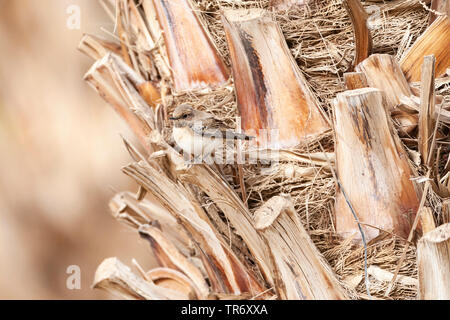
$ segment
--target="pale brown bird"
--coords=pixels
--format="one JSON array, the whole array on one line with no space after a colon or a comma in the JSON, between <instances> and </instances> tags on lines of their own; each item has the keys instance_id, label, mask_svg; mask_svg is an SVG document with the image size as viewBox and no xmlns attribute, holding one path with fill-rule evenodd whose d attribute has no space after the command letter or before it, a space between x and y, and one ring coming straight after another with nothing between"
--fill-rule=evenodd
<instances>
[{"instance_id":1,"label":"pale brown bird","mask_svg":"<svg viewBox=\"0 0 450 320\"><path fill-rule=\"evenodd\" d=\"M178 146L184 151L194 156L194 158L200 158L202 159L219 151L223 152L224 142L235 140L250 140L254 137L241 133L235 132L225 126L223 122L215 118L212 114L194 109L190 104L182 104L175 109L170 120L174 121L173 137Z\"/></svg>"}]
</instances>

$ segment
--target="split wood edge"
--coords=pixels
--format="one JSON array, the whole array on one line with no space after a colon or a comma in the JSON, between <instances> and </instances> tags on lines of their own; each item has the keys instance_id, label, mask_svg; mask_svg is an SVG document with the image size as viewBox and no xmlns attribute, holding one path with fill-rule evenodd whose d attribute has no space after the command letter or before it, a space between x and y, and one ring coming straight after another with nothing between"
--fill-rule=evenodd
<instances>
[{"instance_id":1,"label":"split wood edge","mask_svg":"<svg viewBox=\"0 0 450 320\"><path fill-rule=\"evenodd\" d=\"M418 118L416 114L412 114L403 110L398 108L405 99L409 99L412 95L410 87L397 61L393 56L385 54L374 54L369 57L356 66L356 70L364 74L366 83L362 81L360 85L364 85L364 87L370 87L377 88L383 91L383 95L387 109L391 114L398 126L399 133L403 136L409 135L418 125Z\"/></svg>"},{"instance_id":2,"label":"split wood edge","mask_svg":"<svg viewBox=\"0 0 450 320\"><path fill-rule=\"evenodd\" d=\"M155 300L166 300L176 295L176 292L171 292L165 289L162 289L134 274L131 269L116 258L108 258L103 261L96 270L93 287L107 291L120 296L126 299Z\"/></svg>"},{"instance_id":3,"label":"split wood edge","mask_svg":"<svg viewBox=\"0 0 450 320\"><path fill-rule=\"evenodd\" d=\"M322 134L330 129L325 116L304 77L291 54L278 24L274 21L269 12L263 9L230 9L223 12L222 17L231 58L235 89L243 128L246 133L257 137L259 143L270 148L287 148L294 147L308 139Z\"/></svg>"},{"instance_id":4,"label":"split wood edge","mask_svg":"<svg viewBox=\"0 0 450 320\"><path fill-rule=\"evenodd\" d=\"M320 300L348 299L346 292L335 277L332 270L317 249L299 220L289 196L285 195L272 197L260 208L255 213L255 227L262 232L267 243L270 248L275 267L275 286L281 299Z\"/></svg>"},{"instance_id":5,"label":"split wood edge","mask_svg":"<svg viewBox=\"0 0 450 320\"><path fill-rule=\"evenodd\" d=\"M173 80L175 94L197 90L212 89L220 87L226 84L229 79L229 72L221 58L209 34L202 24L197 14L193 3L189 0L153 0L154 9L162 31Z\"/></svg>"},{"instance_id":6,"label":"split wood edge","mask_svg":"<svg viewBox=\"0 0 450 320\"><path fill-rule=\"evenodd\" d=\"M417 257L419 284L418 298L424 300L450 300L450 224L447 223L427 233L419 240L417 248Z\"/></svg>"},{"instance_id":7,"label":"split wood edge","mask_svg":"<svg viewBox=\"0 0 450 320\"><path fill-rule=\"evenodd\" d=\"M356 71L363 73L365 76L369 87L380 89L383 93L387 104L387 111L394 109L397 105L401 103L400 99L404 96L409 97L412 95L409 85L403 73L399 64L393 56L385 54L373 54L356 66Z\"/></svg>"},{"instance_id":8,"label":"split wood edge","mask_svg":"<svg viewBox=\"0 0 450 320\"><path fill-rule=\"evenodd\" d=\"M355 241L361 241L361 236L356 222L347 202L350 202L362 226L367 241L376 238L380 233L380 229L395 233L401 237L406 238L410 230L410 224L416 214L419 204L417 193L411 179L411 170L407 161L406 152L393 136L389 120L383 103L381 90L373 88L364 88L344 92L337 95L333 103L335 108L334 120L335 126L335 142L337 174L343 189L348 198L344 197L343 190L338 190L335 208L336 232L346 238L355 236Z\"/></svg>"},{"instance_id":9,"label":"split wood edge","mask_svg":"<svg viewBox=\"0 0 450 320\"><path fill-rule=\"evenodd\" d=\"M135 88L145 83L145 80L131 68L119 57L116 54L109 52L101 59L96 61L89 71L85 75L84 79L105 99L126 122L137 137L144 146L148 146L147 139L149 135L155 128L153 110L147 104Z\"/></svg>"},{"instance_id":10,"label":"split wood edge","mask_svg":"<svg viewBox=\"0 0 450 320\"><path fill-rule=\"evenodd\" d=\"M196 247L201 249L201 254L203 265L208 275L214 292L237 294L247 292L253 295L257 295L265 290L261 286L250 272L246 268L224 242L211 224L209 219L201 207L196 201L191 193L184 187L173 182L167 176L142 162L129 165L123 169L124 173L132 178L146 189L149 194L172 214L183 227L189 235L192 241L197 244Z\"/></svg>"},{"instance_id":11,"label":"split wood edge","mask_svg":"<svg viewBox=\"0 0 450 320\"><path fill-rule=\"evenodd\" d=\"M401 68L405 74L407 80L410 82L420 81L421 77L421 69L423 57L429 55L434 55L436 59L436 64L435 73L437 78L446 72L446 69L450 67L450 51L448 48L448 39L450 39L450 18L446 16L440 16L435 20L415 42L411 47L404 55L400 61Z\"/></svg>"}]
</instances>

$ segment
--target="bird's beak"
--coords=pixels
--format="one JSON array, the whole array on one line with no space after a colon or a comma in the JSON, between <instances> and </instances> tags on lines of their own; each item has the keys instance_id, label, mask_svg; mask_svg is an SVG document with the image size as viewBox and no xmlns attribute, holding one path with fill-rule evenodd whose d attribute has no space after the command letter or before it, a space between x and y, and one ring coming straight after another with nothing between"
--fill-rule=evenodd
<instances>
[{"instance_id":1,"label":"bird's beak","mask_svg":"<svg viewBox=\"0 0 450 320\"><path fill-rule=\"evenodd\" d=\"M178 120L178 118L174 117L170 117L169 120Z\"/></svg>"}]
</instances>

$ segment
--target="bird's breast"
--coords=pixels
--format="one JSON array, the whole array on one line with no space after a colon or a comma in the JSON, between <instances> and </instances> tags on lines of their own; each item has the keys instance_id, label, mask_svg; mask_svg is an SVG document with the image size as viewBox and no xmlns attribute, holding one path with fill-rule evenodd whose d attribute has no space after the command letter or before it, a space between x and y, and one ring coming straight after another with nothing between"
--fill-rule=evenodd
<instances>
[{"instance_id":1,"label":"bird's breast","mask_svg":"<svg viewBox=\"0 0 450 320\"><path fill-rule=\"evenodd\" d=\"M203 137L199 135L195 135L191 128L186 127L178 128L174 127L173 130L173 137L178 146L185 152L189 153L195 156L204 155L207 153L213 153L221 146L222 142L221 140L213 140L208 137Z\"/></svg>"},{"instance_id":2,"label":"bird's breast","mask_svg":"<svg viewBox=\"0 0 450 320\"><path fill-rule=\"evenodd\" d=\"M189 129L185 127L178 128L176 127L174 128L173 129L173 137L178 146L184 151L192 154L193 152L194 141L193 136L193 132Z\"/></svg>"}]
</instances>

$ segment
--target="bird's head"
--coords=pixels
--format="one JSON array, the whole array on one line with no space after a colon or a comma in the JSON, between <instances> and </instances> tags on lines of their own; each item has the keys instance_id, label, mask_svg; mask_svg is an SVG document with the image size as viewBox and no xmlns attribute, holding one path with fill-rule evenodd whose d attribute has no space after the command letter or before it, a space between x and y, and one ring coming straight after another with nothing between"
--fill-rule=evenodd
<instances>
[{"instance_id":1,"label":"bird's head","mask_svg":"<svg viewBox=\"0 0 450 320\"><path fill-rule=\"evenodd\" d=\"M170 119L171 120L175 122L175 126L181 126L184 124L186 124L196 120L196 111L191 105L187 104L182 104L175 108Z\"/></svg>"}]
</instances>

